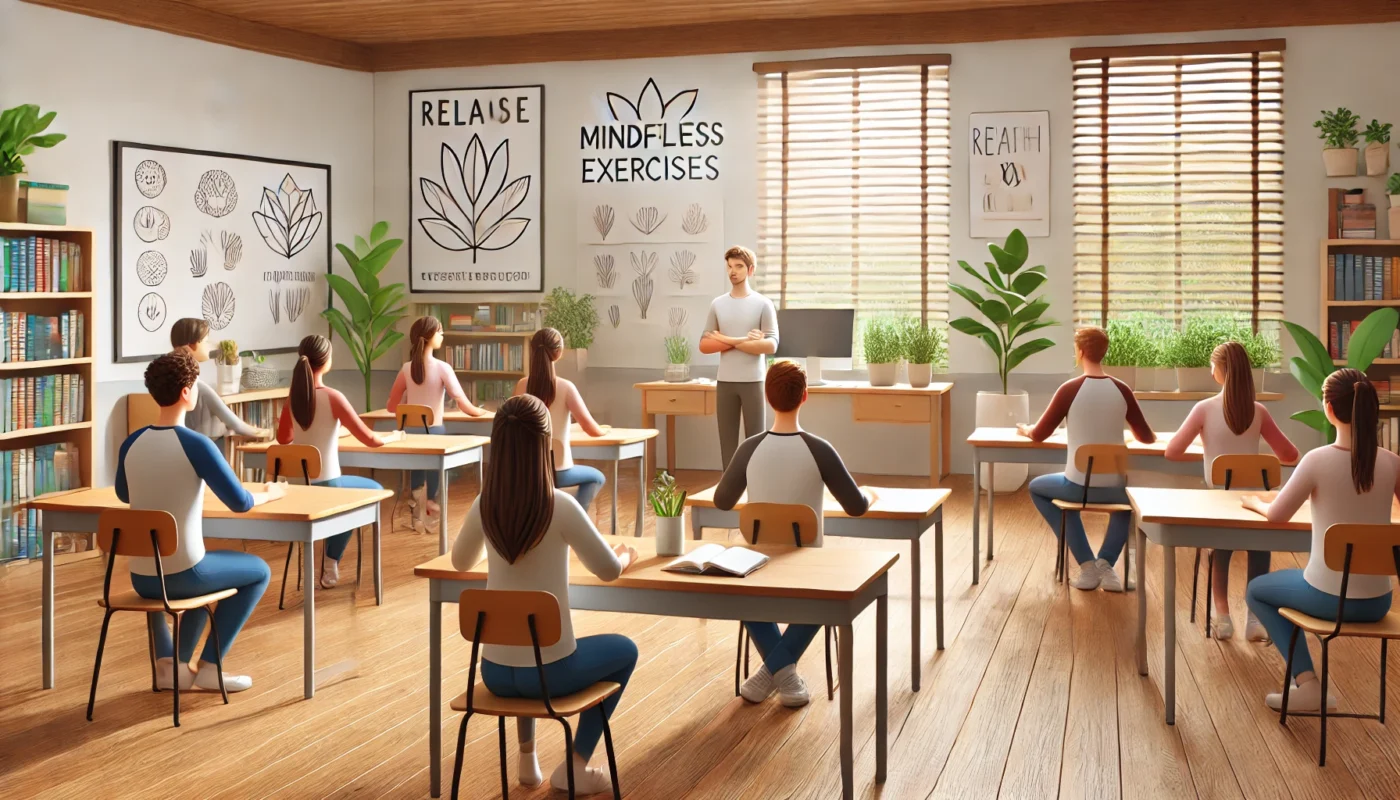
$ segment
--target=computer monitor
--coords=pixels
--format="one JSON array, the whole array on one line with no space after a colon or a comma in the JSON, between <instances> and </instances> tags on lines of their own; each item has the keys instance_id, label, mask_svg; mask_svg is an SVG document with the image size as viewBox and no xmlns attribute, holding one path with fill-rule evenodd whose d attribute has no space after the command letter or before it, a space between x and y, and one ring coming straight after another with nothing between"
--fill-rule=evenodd
<instances>
[{"instance_id":1,"label":"computer monitor","mask_svg":"<svg viewBox=\"0 0 1400 800\"><path fill-rule=\"evenodd\" d=\"M779 345L776 353L778 357L807 359L808 385L821 385L821 358L850 358L852 354L855 310L851 308L829 309L784 309L777 312L779 331Z\"/></svg>"}]
</instances>

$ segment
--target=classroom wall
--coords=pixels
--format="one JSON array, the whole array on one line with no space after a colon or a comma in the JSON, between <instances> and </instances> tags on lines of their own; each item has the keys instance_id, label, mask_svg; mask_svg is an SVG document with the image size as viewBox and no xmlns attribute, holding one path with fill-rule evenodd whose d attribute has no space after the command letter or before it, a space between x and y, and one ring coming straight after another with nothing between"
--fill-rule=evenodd
<instances>
[{"instance_id":1,"label":"classroom wall","mask_svg":"<svg viewBox=\"0 0 1400 800\"><path fill-rule=\"evenodd\" d=\"M124 140L328 163L332 166L332 236L341 241L373 223L373 93L371 76L232 48L8 0L0 0L0 104L36 103L59 114L52 129L70 137L52 150L40 151L27 160L32 179L70 184L68 222L95 229L95 288L100 298L112 298L110 198L111 141ZM116 451L125 433L125 394L142 389L143 363L114 363L110 299L98 301L96 352L98 449L94 463L95 480L108 483L114 476ZM288 355L272 360L289 369Z\"/></svg>"}]
</instances>

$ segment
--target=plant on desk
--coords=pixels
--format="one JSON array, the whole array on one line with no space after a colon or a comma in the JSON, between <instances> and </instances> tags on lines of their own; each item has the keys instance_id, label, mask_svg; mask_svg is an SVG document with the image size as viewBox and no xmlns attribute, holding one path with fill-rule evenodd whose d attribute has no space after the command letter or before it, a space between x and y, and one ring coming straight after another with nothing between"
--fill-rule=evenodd
<instances>
[{"instance_id":1,"label":"plant on desk","mask_svg":"<svg viewBox=\"0 0 1400 800\"><path fill-rule=\"evenodd\" d=\"M942 329L929 326L916 318L910 318L905 321L901 334L902 354L907 363L910 386L916 388L923 388L930 385L934 366L944 366L947 357L946 334Z\"/></svg>"},{"instance_id":2,"label":"plant on desk","mask_svg":"<svg viewBox=\"0 0 1400 800\"><path fill-rule=\"evenodd\" d=\"M242 366L236 340L222 340L215 358L218 389L220 394L231 394L237 391L240 385Z\"/></svg>"},{"instance_id":3,"label":"plant on desk","mask_svg":"<svg viewBox=\"0 0 1400 800\"><path fill-rule=\"evenodd\" d=\"M356 235L353 249L339 242L335 246L349 266L356 280L356 285L341 276L327 273L326 279L350 316L331 306L320 314L345 341L364 380L366 410L374 407L371 401L371 380L373 364L403 338L403 334L395 329L398 322L407 316L407 307L403 304L405 286L401 283L380 285L379 275L403 243L403 239L386 239L389 228L388 221L381 221L372 226L369 241Z\"/></svg>"},{"instance_id":4,"label":"plant on desk","mask_svg":"<svg viewBox=\"0 0 1400 800\"><path fill-rule=\"evenodd\" d=\"M894 320L886 317L875 317L865 321L862 330L862 348L866 363L870 385L875 386L892 386L896 381L898 364L902 356L901 325Z\"/></svg>"},{"instance_id":5,"label":"plant on desk","mask_svg":"<svg viewBox=\"0 0 1400 800\"><path fill-rule=\"evenodd\" d=\"M676 333L667 337L664 341L666 353L667 365L664 376L665 380L671 382L684 382L689 380L690 348L689 342L685 336Z\"/></svg>"},{"instance_id":6,"label":"plant on desk","mask_svg":"<svg viewBox=\"0 0 1400 800\"><path fill-rule=\"evenodd\" d=\"M666 470L658 470L649 498L650 503L657 518L656 529L656 551L659 556L678 556L683 554L684 524L683 513L686 493Z\"/></svg>"},{"instance_id":7,"label":"plant on desk","mask_svg":"<svg viewBox=\"0 0 1400 800\"><path fill-rule=\"evenodd\" d=\"M1311 331L1285 320L1283 324L1292 337L1302 355L1291 358L1290 371L1295 378L1318 402L1319 408L1295 413L1290 417L1321 433L1329 444L1335 439L1335 430L1320 407L1322 402L1322 385L1328 375L1339 368L1325 345ZM1351 336L1346 356L1346 366L1364 372L1384 350L1400 321L1400 311L1394 308L1382 308L1371 312L1358 326Z\"/></svg>"}]
</instances>

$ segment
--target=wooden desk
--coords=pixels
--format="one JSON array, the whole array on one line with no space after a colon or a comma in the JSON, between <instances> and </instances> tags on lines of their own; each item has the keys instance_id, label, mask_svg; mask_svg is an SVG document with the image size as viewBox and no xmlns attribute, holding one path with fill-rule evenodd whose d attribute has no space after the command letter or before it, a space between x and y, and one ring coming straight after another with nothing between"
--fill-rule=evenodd
<instances>
[{"instance_id":1,"label":"wooden desk","mask_svg":"<svg viewBox=\"0 0 1400 800\"><path fill-rule=\"evenodd\" d=\"M943 602L943 505L951 494L949 489L869 488L877 496L871 508L862 517L849 517L830 493L825 494L823 512L825 535L890 540L907 540L910 544L911 592L911 684L913 691L919 691L921 680L921 537L931 527L935 532L936 648L944 649ZM746 496L730 511L719 510L714 503L715 486L686 497L686 506L690 508L693 538L699 539L703 528L739 528L739 510L745 504Z\"/></svg>"},{"instance_id":2,"label":"wooden desk","mask_svg":"<svg viewBox=\"0 0 1400 800\"><path fill-rule=\"evenodd\" d=\"M1255 513L1241 507L1242 497L1260 492L1195 489L1161 489L1128 488L1128 495L1135 511L1138 560L1136 567L1138 585L1142 586L1145 579L1144 555L1148 540L1163 547L1164 705L1167 725L1175 722L1176 582L1176 547L1193 547L1284 552L1310 552L1312 538L1310 508L1306 502L1288 523L1272 523ZM1148 674L1146 656L1146 591L1138 591L1137 663L1140 676ZM1392 502L1392 520L1400 522L1400 505Z\"/></svg>"},{"instance_id":3,"label":"wooden desk","mask_svg":"<svg viewBox=\"0 0 1400 800\"><path fill-rule=\"evenodd\" d=\"M310 699L314 694L315 634L314 601L316 577L314 542L366 525L373 526L373 575L376 604L382 604L382 580L380 560L380 502L392 496L390 491L289 485L284 498L256 507L246 514L233 513L206 488L203 518L204 537L303 543L303 570L307 577L304 594L304 697ZM30 506L43 512L44 559L43 588L43 685L47 690L55 684L54 647L54 580L52 542L55 532L96 532L102 510L129 507L118 499L114 487L84 490L33 502Z\"/></svg>"},{"instance_id":4,"label":"wooden desk","mask_svg":"<svg viewBox=\"0 0 1400 800\"><path fill-rule=\"evenodd\" d=\"M370 447L352 438L342 437L339 442L339 463L344 467L375 469L437 471L440 476L439 553L446 553L448 546L448 491L447 470L473 463L477 465L478 487L482 479L482 450L488 439L478 436L407 434L403 439L378 447ZM265 468L267 450L276 442L260 442L238 446L238 450L251 468ZM284 472L282 477L297 478L296 472Z\"/></svg>"},{"instance_id":5,"label":"wooden desk","mask_svg":"<svg viewBox=\"0 0 1400 800\"><path fill-rule=\"evenodd\" d=\"M574 556L570 568L569 603L574 610L596 610L696 618L839 626L840 728L840 758L844 799L853 797L854 777L853 707L851 687L854 657L853 622L872 603L876 606L875 643L875 737L876 783L885 781L887 753L887 575L899 554L887 552L764 545L753 548L770 555L769 564L744 579L666 573L661 568L673 559L655 556L654 538L605 537L612 544L635 546L640 560L615 582L597 580ZM415 575L429 579L429 688L430 792L436 798L440 793L442 753L442 603L456 603L464 590L486 587L486 561L467 572L456 571L447 555L416 567Z\"/></svg>"},{"instance_id":6,"label":"wooden desk","mask_svg":"<svg viewBox=\"0 0 1400 800\"><path fill-rule=\"evenodd\" d=\"M927 425L929 430L930 474L931 486L938 487L941 477L949 474L951 465L951 445L945 432L951 430L949 397L953 383L933 383L924 389L907 386L873 387L866 382L848 381L827 381L824 385L808 387L809 395L845 395L851 398L853 420L857 422L877 422ZM642 395L642 428L655 428L656 415L666 415L667 470L674 474L676 467L675 417L680 416L715 415L716 387L714 381L674 383L659 380L634 384ZM648 464L655 465L655 444L648 446ZM745 431L748 436L758 433Z\"/></svg>"}]
</instances>

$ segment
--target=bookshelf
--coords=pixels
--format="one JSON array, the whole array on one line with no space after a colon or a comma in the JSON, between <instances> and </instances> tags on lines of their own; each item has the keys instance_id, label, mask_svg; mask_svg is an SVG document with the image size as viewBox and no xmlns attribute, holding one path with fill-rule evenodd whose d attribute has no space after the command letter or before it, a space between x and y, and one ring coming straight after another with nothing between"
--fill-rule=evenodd
<instances>
[{"instance_id":1,"label":"bookshelf","mask_svg":"<svg viewBox=\"0 0 1400 800\"><path fill-rule=\"evenodd\" d=\"M442 323L444 330L444 346L436 355L453 366L468 396L474 403L490 407L510 396L515 382L528 374L528 341L541 324L542 311L538 302L487 302L415 304L414 316L433 316Z\"/></svg>"},{"instance_id":2,"label":"bookshelf","mask_svg":"<svg viewBox=\"0 0 1400 800\"><path fill-rule=\"evenodd\" d=\"M8 348L0 362L0 379L7 390L1 401L13 420L20 411L20 387L52 391L52 419L57 422L65 414L78 418L65 424L44 424L50 418L36 416L22 421L26 426L0 432L0 465L5 483L0 488L0 563L14 564L41 558L43 540L37 513L28 506L42 490L50 494L92 486L92 460L95 450L95 426L91 419L95 403L94 355L98 332L93 285L94 231L88 228L0 222L0 262L4 267L4 280L0 282L0 311L5 312L5 337ZM57 563L99 556L88 534L56 536L55 559ZM34 291L16 278L46 280L55 291ZM40 255L49 257L47 267L39 274ZM18 342L24 341L33 349L21 353ZM35 248L31 271L28 247ZM66 446L68 455L54 455ZM60 282L66 274L67 287Z\"/></svg>"},{"instance_id":3,"label":"bookshelf","mask_svg":"<svg viewBox=\"0 0 1400 800\"><path fill-rule=\"evenodd\" d=\"M1352 323L1359 322L1377 308L1400 308L1400 239L1351 239L1325 238L1320 242L1320 328L1318 335L1334 357L1334 365L1344 366L1346 361L1343 351L1337 349L1340 343L1333 341L1333 325L1344 337L1346 328ZM1392 384L1391 397L1400 400L1400 386L1395 385L1400 378L1400 350L1392 340L1391 352L1373 362L1368 374L1373 380L1388 381ZM1381 409L1383 416L1392 417L1400 413L1400 403L1390 403L1383 395ZM1347 287L1347 274L1344 270L1348 267L1361 270L1362 277L1355 286ZM1367 287L1364 281L1368 271L1373 282ZM1361 299L1355 298L1358 292L1366 296Z\"/></svg>"}]
</instances>

